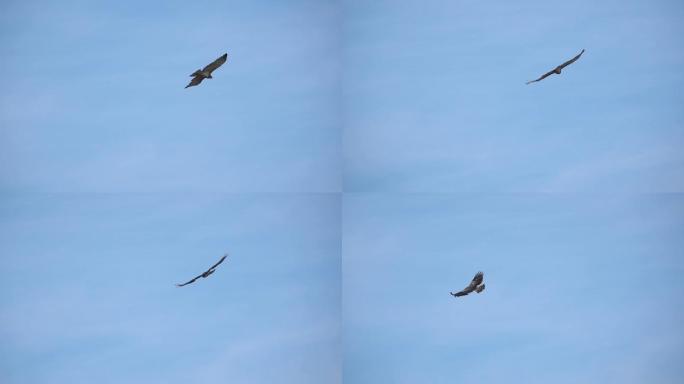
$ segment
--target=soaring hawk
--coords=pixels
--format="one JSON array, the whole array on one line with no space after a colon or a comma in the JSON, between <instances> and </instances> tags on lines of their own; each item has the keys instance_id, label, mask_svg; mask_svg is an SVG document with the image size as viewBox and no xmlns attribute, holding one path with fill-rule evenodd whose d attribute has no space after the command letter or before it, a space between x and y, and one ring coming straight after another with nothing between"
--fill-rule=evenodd
<instances>
[{"instance_id":1,"label":"soaring hawk","mask_svg":"<svg viewBox=\"0 0 684 384\"><path fill-rule=\"evenodd\" d=\"M227 255L226 253L216 264L215 264L206 271L199 275L195 277L191 280L185 283L181 284L176 284L176 286L181 287L190 284L194 282L198 279L201 278L205 278L215 272L216 267L220 264L226 259Z\"/></svg>"},{"instance_id":2,"label":"soaring hawk","mask_svg":"<svg viewBox=\"0 0 684 384\"><path fill-rule=\"evenodd\" d=\"M465 296L474 291L478 293L482 292L485 288L485 284L483 284L483 272L477 272L477 273L472 280L468 286L459 292L454 293L453 291L449 293L455 297Z\"/></svg>"},{"instance_id":3,"label":"soaring hawk","mask_svg":"<svg viewBox=\"0 0 684 384\"><path fill-rule=\"evenodd\" d=\"M205 78L212 79L212 72L218 68L227 61L227 53L226 53L202 69L199 69L190 75L193 78L189 84L185 88L198 85L202 82Z\"/></svg>"},{"instance_id":4,"label":"soaring hawk","mask_svg":"<svg viewBox=\"0 0 684 384\"><path fill-rule=\"evenodd\" d=\"M553 74L561 74L562 69L578 60L585 50L583 48L582 50L578 55L562 64L558 66L553 70L546 73L537 79L535 80L529 81L525 84L529 84L531 83L540 81L549 76Z\"/></svg>"}]
</instances>

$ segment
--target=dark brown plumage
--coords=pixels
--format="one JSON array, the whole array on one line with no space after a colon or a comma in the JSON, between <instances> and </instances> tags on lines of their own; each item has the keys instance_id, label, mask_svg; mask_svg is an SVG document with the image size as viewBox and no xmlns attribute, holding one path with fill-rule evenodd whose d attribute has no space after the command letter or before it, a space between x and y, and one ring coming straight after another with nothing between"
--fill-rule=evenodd
<instances>
[{"instance_id":1,"label":"dark brown plumage","mask_svg":"<svg viewBox=\"0 0 684 384\"><path fill-rule=\"evenodd\" d=\"M562 64L558 66L553 70L546 73L537 79L535 80L529 81L525 84L529 84L531 83L540 81L553 74L561 74L562 69L578 60L585 50L583 48L582 50L578 55Z\"/></svg>"},{"instance_id":2,"label":"dark brown plumage","mask_svg":"<svg viewBox=\"0 0 684 384\"><path fill-rule=\"evenodd\" d=\"M454 292L450 292L451 295L455 297L465 296L474 291L478 293L482 292L485 288L485 284L483 284L483 272L478 272L467 287L460 291L455 293Z\"/></svg>"},{"instance_id":3,"label":"dark brown plumage","mask_svg":"<svg viewBox=\"0 0 684 384\"><path fill-rule=\"evenodd\" d=\"M202 69L196 71L189 76L194 77L189 84L185 88L198 85L206 78L212 79L212 72L218 68L222 65L227 61L227 53L226 53Z\"/></svg>"},{"instance_id":4,"label":"dark brown plumage","mask_svg":"<svg viewBox=\"0 0 684 384\"><path fill-rule=\"evenodd\" d=\"M198 279L201 278L205 278L214 273L217 266L223 262L226 258L228 254L226 254L215 264L206 271L199 275L195 277L191 280L185 283L181 284L176 284L176 286L181 287L190 284L194 282Z\"/></svg>"}]
</instances>

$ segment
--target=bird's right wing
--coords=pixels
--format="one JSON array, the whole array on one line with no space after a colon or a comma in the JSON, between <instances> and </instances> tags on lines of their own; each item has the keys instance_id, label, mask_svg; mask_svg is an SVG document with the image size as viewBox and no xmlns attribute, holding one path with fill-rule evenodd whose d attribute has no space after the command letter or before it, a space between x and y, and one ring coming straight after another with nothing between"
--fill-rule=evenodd
<instances>
[{"instance_id":1,"label":"bird's right wing","mask_svg":"<svg viewBox=\"0 0 684 384\"><path fill-rule=\"evenodd\" d=\"M186 285L190 284L194 282L200 277L202 276L200 275L187 282L182 284L176 284L177 287L182 287Z\"/></svg>"},{"instance_id":2,"label":"bird's right wing","mask_svg":"<svg viewBox=\"0 0 684 384\"><path fill-rule=\"evenodd\" d=\"M457 293L450 292L451 295L455 297L459 297L467 295L473 291L469 291L466 289L463 290L459 292L455 292Z\"/></svg>"},{"instance_id":3,"label":"bird's right wing","mask_svg":"<svg viewBox=\"0 0 684 384\"><path fill-rule=\"evenodd\" d=\"M543 75L537 79L535 80L529 81L525 84L529 84L531 83L540 81L544 79L554 73L555 69L553 70L548 72Z\"/></svg>"}]
</instances>

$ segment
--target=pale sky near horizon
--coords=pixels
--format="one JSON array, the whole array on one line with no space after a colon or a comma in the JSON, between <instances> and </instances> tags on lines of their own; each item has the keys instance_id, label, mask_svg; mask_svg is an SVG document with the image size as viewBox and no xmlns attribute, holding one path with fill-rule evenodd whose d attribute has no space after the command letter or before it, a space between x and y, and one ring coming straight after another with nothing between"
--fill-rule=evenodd
<instances>
[{"instance_id":1,"label":"pale sky near horizon","mask_svg":"<svg viewBox=\"0 0 684 384\"><path fill-rule=\"evenodd\" d=\"M456 382L523 383L678 383L684 375L678 363L684 356L682 297L684 264L684 73L684 2L669 0L546 1L410 0L214 0L149 2L66 0L0 1L0 70L6 76L0 96L0 331L0 381L4 384L79 383L452 383ZM198 87L184 89L192 72L227 52L229 61ZM478 269L485 271L485 293L456 300L447 293L464 287ZM524 84L583 50L585 55L561 74L531 85ZM212 276L182 289L174 286L211 266L225 251L231 254Z\"/></svg>"}]
</instances>

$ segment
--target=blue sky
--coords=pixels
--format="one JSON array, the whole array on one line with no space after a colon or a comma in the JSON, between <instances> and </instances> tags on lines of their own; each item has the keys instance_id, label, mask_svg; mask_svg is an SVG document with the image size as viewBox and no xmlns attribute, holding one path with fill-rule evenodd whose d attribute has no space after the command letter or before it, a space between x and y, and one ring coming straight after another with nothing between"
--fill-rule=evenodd
<instances>
[{"instance_id":1,"label":"blue sky","mask_svg":"<svg viewBox=\"0 0 684 384\"><path fill-rule=\"evenodd\" d=\"M119 1L0 1L0 70L5 76L0 101L0 345L1 383L340 383L367 383L540 382L676 382L684 373L676 364L683 352L681 299L684 215L683 2L675 1L344 0ZM462 288L478 269L486 272L486 294L454 302L447 292ZM229 61L200 86L186 89L190 74L227 51ZM212 277L180 290L172 285L203 271L228 250L232 256ZM584 49L587 53L560 76L524 85Z\"/></svg>"},{"instance_id":2,"label":"blue sky","mask_svg":"<svg viewBox=\"0 0 684 384\"><path fill-rule=\"evenodd\" d=\"M4 196L0 205L0 266L4 277L0 283L0 368L2 383L216 383L229 381L239 383L339 383L340 371L340 201L337 195L319 194L293 196L269 195L260 196L191 194L109 195L76 194L72 195ZM231 254L211 277L182 288L174 287L213 265L225 251Z\"/></svg>"},{"instance_id":3,"label":"blue sky","mask_svg":"<svg viewBox=\"0 0 684 384\"><path fill-rule=\"evenodd\" d=\"M684 374L681 362L684 357L684 313L682 306L684 264L681 235L684 231L684 198L680 195L555 195L551 194L487 195L430 195L348 194L344 198L343 251L344 380L350 383L552 383L641 383L645 382L678 383ZM485 292L455 299L448 292L463 289L478 270L485 272Z\"/></svg>"},{"instance_id":4,"label":"blue sky","mask_svg":"<svg viewBox=\"0 0 684 384\"><path fill-rule=\"evenodd\" d=\"M684 115L681 90L684 86L682 38L684 34L684 4L680 1L606 1L485 1L469 0L386 1L345 1L345 90L344 174L346 191L447 192L601 192L605 191L684 192L683 166ZM528 86L524 82L536 78L584 49L585 55L561 74Z\"/></svg>"},{"instance_id":5,"label":"blue sky","mask_svg":"<svg viewBox=\"0 0 684 384\"><path fill-rule=\"evenodd\" d=\"M341 189L341 142L339 111L339 32L330 26L338 25L339 7L334 2L316 1L226 1L102 2L65 0L55 1L3 2L0 6L0 69L8 75L0 101L0 180L3 190L20 191L165 192L169 190L195 192L329 192ZM227 52L228 62L200 87L184 89L191 73Z\"/></svg>"}]
</instances>

